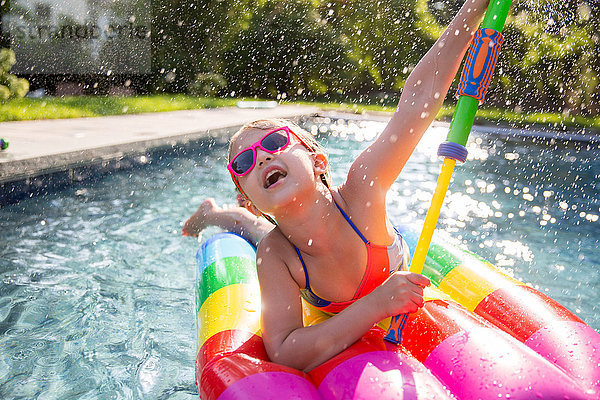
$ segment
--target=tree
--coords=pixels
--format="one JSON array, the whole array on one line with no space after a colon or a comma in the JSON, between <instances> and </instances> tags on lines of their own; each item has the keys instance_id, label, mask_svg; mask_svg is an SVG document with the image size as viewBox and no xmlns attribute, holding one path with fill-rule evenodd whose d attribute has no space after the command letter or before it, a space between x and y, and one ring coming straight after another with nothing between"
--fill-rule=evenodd
<instances>
[{"instance_id":1,"label":"tree","mask_svg":"<svg viewBox=\"0 0 600 400\"><path fill-rule=\"evenodd\" d=\"M352 88L362 92L379 91L391 92L401 90L409 73L433 42L422 35L416 25L414 1L402 0L332 0L321 5L321 14L339 37L350 46L350 58L357 67L352 83Z\"/></svg>"},{"instance_id":2,"label":"tree","mask_svg":"<svg viewBox=\"0 0 600 400\"><path fill-rule=\"evenodd\" d=\"M168 90L185 91L199 73L212 73L219 70L222 63L223 50L232 37L240 30L254 7L252 0L228 0L212 1L204 0L193 2L185 0L156 0L152 2L153 10L152 34L153 38L153 69L159 76L162 84ZM167 76L167 83L163 80Z\"/></svg>"},{"instance_id":3,"label":"tree","mask_svg":"<svg viewBox=\"0 0 600 400\"><path fill-rule=\"evenodd\" d=\"M599 19L592 17L600 14L600 3L594 0L565 0L558 2L551 0L515 0L503 32L505 39L495 74L485 103L503 107L513 107L517 110L562 112L566 115L574 114L600 115L600 95L598 81L600 77L600 52ZM417 15L421 25L433 26L431 30L437 34L448 21L449 16L454 14L460 2L456 0L440 2L418 0Z\"/></svg>"},{"instance_id":4,"label":"tree","mask_svg":"<svg viewBox=\"0 0 600 400\"><path fill-rule=\"evenodd\" d=\"M272 97L293 97L304 94L317 95L343 90L348 84L354 69L348 58L348 46L339 39L319 14L312 2L304 0L269 0L258 6L248 21L247 27L238 33L227 48L224 54L222 73L233 90L240 94Z\"/></svg>"}]
</instances>

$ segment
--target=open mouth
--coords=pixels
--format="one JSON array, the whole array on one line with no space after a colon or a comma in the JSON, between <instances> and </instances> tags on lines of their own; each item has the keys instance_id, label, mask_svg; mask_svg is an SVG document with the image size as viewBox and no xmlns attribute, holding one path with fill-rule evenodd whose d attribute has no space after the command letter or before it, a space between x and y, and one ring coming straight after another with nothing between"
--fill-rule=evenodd
<instances>
[{"instance_id":1,"label":"open mouth","mask_svg":"<svg viewBox=\"0 0 600 400\"><path fill-rule=\"evenodd\" d=\"M268 188L287 176L287 173L283 171L279 170L272 170L266 175L265 179L264 188Z\"/></svg>"}]
</instances>

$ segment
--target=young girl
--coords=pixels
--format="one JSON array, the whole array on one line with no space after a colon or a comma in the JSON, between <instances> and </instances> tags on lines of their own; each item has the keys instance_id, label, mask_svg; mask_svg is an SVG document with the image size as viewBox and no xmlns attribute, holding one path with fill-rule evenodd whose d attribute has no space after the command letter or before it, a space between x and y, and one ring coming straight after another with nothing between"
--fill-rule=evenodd
<instances>
[{"instance_id":1,"label":"young girl","mask_svg":"<svg viewBox=\"0 0 600 400\"><path fill-rule=\"evenodd\" d=\"M328 158L309 133L287 122L275 120L258 121L245 126L230 140L228 169L241 194L239 200L244 208L221 209L211 200L206 200L182 228L185 235L197 235L205 226L214 225L238 232L257 244L257 267L262 299L262 338L272 361L307 371L317 366L348 347L382 319L398 314L415 311L423 305L423 289L430 281L424 276L407 272L408 256L406 245L388 220L385 207L386 194L439 110L471 39L485 11L489 0L467 0L449 26L408 77L396 111L384 131L353 163L344 183L338 187L330 187ZM303 327L301 298L321 309L335 314L325 322L309 327ZM255 216L266 216L274 225Z\"/></svg>"}]
</instances>

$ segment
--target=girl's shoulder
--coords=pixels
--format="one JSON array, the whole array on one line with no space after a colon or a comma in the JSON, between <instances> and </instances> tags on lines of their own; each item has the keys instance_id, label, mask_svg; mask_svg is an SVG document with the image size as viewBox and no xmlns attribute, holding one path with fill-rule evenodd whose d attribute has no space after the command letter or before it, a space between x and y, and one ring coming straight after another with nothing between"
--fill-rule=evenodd
<instances>
[{"instance_id":1,"label":"girl's shoulder","mask_svg":"<svg viewBox=\"0 0 600 400\"><path fill-rule=\"evenodd\" d=\"M304 286L304 273L295 248L293 245L277 227L269 232L260 242L257 249L257 268L263 272L259 276L271 273L280 273L285 270L300 288Z\"/></svg>"},{"instance_id":2,"label":"girl's shoulder","mask_svg":"<svg viewBox=\"0 0 600 400\"><path fill-rule=\"evenodd\" d=\"M293 247L287 238L286 238L278 227L275 227L264 236L259 243L257 250L257 254L267 254L271 256L279 255L289 247Z\"/></svg>"}]
</instances>

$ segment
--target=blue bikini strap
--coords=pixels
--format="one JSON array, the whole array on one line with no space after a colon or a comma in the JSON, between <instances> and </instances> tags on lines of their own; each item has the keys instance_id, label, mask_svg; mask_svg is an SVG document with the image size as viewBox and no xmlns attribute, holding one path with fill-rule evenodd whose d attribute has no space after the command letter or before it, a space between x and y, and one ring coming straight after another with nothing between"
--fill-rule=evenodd
<instances>
[{"instance_id":1,"label":"blue bikini strap","mask_svg":"<svg viewBox=\"0 0 600 400\"><path fill-rule=\"evenodd\" d=\"M359 236L365 244L369 243L368 241L352 221L349 217L337 203L334 199L334 203L345 219L348 223ZM306 266L301 254L300 250L295 246L294 247L301 262L304 272L306 283L306 290L312 293L309 282L309 278Z\"/></svg>"},{"instance_id":2,"label":"blue bikini strap","mask_svg":"<svg viewBox=\"0 0 600 400\"><path fill-rule=\"evenodd\" d=\"M302 265L304 271L306 283L306 290L309 290L307 291L312 292L310 288L308 273L304 262L299 249L295 246L294 246Z\"/></svg>"},{"instance_id":3,"label":"blue bikini strap","mask_svg":"<svg viewBox=\"0 0 600 400\"><path fill-rule=\"evenodd\" d=\"M343 210L334 199L334 203L348 223L359 236L363 241L366 244L370 243L369 242L351 220L350 218Z\"/></svg>"}]
</instances>

